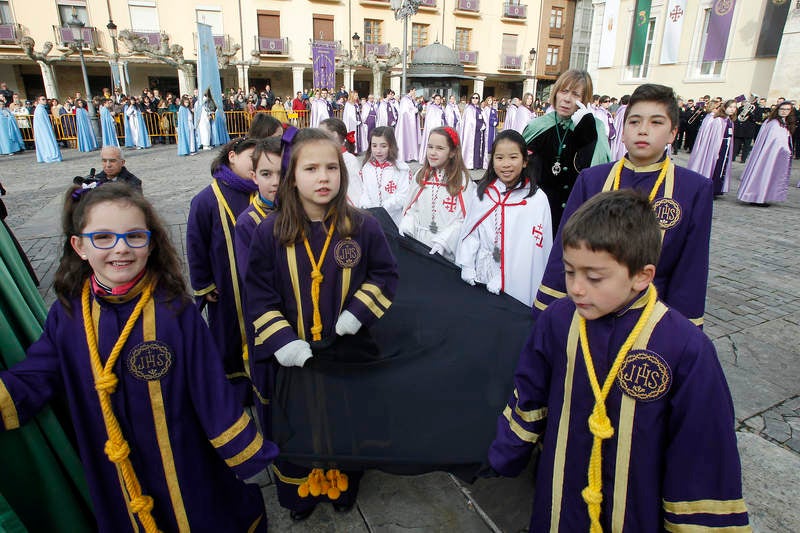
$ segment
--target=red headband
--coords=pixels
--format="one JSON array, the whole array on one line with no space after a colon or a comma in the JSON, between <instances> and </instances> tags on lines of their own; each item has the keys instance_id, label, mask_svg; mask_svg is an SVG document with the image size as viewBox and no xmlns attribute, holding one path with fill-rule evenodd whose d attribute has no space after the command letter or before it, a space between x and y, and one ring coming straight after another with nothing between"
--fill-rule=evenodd
<instances>
[{"instance_id":1,"label":"red headband","mask_svg":"<svg viewBox=\"0 0 800 533\"><path fill-rule=\"evenodd\" d=\"M448 135L451 139L453 143L456 148L460 146L460 140L457 132L452 128L448 126L443 128L445 129L444 130Z\"/></svg>"}]
</instances>

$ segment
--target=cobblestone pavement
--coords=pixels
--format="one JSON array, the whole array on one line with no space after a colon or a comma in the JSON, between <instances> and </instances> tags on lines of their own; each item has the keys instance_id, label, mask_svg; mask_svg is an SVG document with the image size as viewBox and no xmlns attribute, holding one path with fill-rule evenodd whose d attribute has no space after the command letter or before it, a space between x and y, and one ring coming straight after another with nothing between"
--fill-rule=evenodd
<instances>
[{"instance_id":1,"label":"cobblestone pavement","mask_svg":"<svg viewBox=\"0 0 800 533\"><path fill-rule=\"evenodd\" d=\"M800 347L796 339L800 330L800 249L797 236L800 226L800 190L795 187L800 177L800 165L795 163L787 202L760 209L737 201L734 192L715 201L705 331L715 343L731 389L735 406L746 499L755 531L800 531L800 477ZM356 510L344 514L334 513L329 506L321 506L307 522L293 524L277 506L273 490L265 491L273 527L280 531L517 531L527 525L532 491L531 478L482 480L471 486L463 486L447 475L437 473L407 478L371 472L364 479ZM73 176L87 174L90 166L100 167L99 156L65 149L62 164L37 164L33 153L0 158L0 180L9 192L4 199L10 213L7 221L31 259L42 283L40 290L48 304L55 300L51 284L60 252L59 221L63 193ZM148 150L127 152L127 167L144 181L144 191L169 225L176 245L184 253L185 227L190 198L209 182L209 165L216 153L212 151L179 159L174 146L156 146ZM744 165L735 161L731 188L735 192ZM685 164L687 157L678 153L676 163Z\"/></svg>"}]
</instances>

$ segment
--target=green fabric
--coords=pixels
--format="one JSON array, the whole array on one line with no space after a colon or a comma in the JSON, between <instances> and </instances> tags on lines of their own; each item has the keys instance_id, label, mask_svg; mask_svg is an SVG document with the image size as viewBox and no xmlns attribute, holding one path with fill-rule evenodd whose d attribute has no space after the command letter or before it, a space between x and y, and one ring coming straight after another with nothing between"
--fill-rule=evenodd
<instances>
[{"instance_id":1,"label":"green fabric","mask_svg":"<svg viewBox=\"0 0 800 533\"><path fill-rule=\"evenodd\" d=\"M82 467L76 453L51 409L47 407L33 420L16 430L0 433L0 492L21 521L30 531L69 532L91 531L96 528ZM0 348L0 370L6 370L25 358L25 349L40 336L46 313L45 306L5 227L0 224Z\"/></svg>"},{"instance_id":2,"label":"green fabric","mask_svg":"<svg viewBox=\"0 0 800 533\"><path fill-rule=\"evenodd\" d=\"M631 39L631 44L628 65L642 65L646 46L647 36L650 17L651 0L637 0Z\"/></svg>"},{"instance_id":3,"label":"green fabric","mask_svg":"<svg viewBox=\"0 0 800 533\"><path fill-rule=\"evenodd\" d=\"M20 521L13 509L10 506L1 493L0 494L0 533L27 533L27 529L25 527Z\"/></svg>"},{"instance_id":4,"label":"green fabric","mask_svg":"<svg viewBox=\"0 0 800 533\"><path fill-rule=\"evenodd\" d=\"M594 117L595 127L597 134L598 142L596 142L592 157L591 166L606 163L611 161L611 156L609 142L602 142L606 138L605 127L600 120ZM550 112L535 119L528 124L522 133L526 143L530 143L535 138L545 131L556 125L555 112ZM566 120L565 123L570 132L575 129L575 125L572 120Z\"/></svg>"}]
</instances>

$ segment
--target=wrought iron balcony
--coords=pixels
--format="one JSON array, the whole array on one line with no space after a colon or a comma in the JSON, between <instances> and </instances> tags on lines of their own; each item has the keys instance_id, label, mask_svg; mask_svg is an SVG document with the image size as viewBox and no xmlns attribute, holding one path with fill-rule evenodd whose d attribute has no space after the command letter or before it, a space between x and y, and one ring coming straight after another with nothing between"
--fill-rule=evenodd
<instances>
[{"instance_id":1,"label":"wrought iron balcony","mask_svg":"<svg viewBox=\"0 0 800 533\"><path fill-rule=\"evenodd\" d=\"M157 31L147 30L137 30L133 29L135 30L131 30L134 34L145 39L149 45L156 47L160 47L161 37L161 33Z\"/></svg>"},{"instance_id":2,"label":"wrought iron balcony","mask_svg":"<svg viewBox=\"0 0 800 533\"><path fill-rule=\"evenodd\" d=\"M522 66L522 55L513 55L501 54L500 63L500 69L509 70L521 70Z\"/></svg>"},{"instance_id":3,"label":"wrought iron balcony","mask_svg":"<svg viewBox=\"0 0 800 533\"><path fill-rule=\"evenodd\" d=\"M472 66L477 65L478 61L478 51L458 51L459 60L463 64L468 66Z\"/></svg>"},{"instance_id":4,"label":"wrought iron balcony","mask_svg":"<svg viewBox=\"0 0 800 533\"><path fill-rule=\"evenodd\" d=\"M288 55L288 38L279 38L263 37L259 36L257 39L257 43L258 49L261 54L276 55Z\"/></svg>"},{"instance_id":5,"label":"wrought iron balcony","mask_svg":"<svg viewBox=\"0 0 800 533\"><path fill-rule=\"evenodd\" d=\"M527 5L516 4L510 3L505 3L503 10L503 16L508 18L521 19L527 19Z\"/></svg>"},{"instance_id":6,"label":"wrought iron balcony","mask_svg":"<svg viewBox=\"0 0 800 533\"><path fill-rule=\"evenodd\" d=\"M0 43L12 43L16 41L23 36L23 33L21 25L12 23L5 23L0 25Z\"/></svg>"},{"instance_id":7,"label":"wrought iron balcony","mask_svg":"<svg viewBox=\"0 0 800 533\"><path fill-rule=\"evenodd\" d=\"M70 43L76 41L73 37L72 29L69 27L53 26L55 38L59 46L63 47L67 47ZM96 28L91 26L86 26L82 28L83 48L91 50L92 46L99 47L99 45Z\"/></svg>"},{"instance_id":8,"label":"wrought iron balcony","mask_svg":"<svg viewBox=\"0 0 800 533\"><path fill-rule=\"evenodd\" d=\"M477 13L480 11L479 0L458 0L457 2L456 9L459 11Z\"/></svg>"},{"instance_id":9,"label":"wrought iron balcony","mask_svg":"<svg viewBox=\"0 0 800 533\"><path fill-rule=\"evenodd\" d=\"M435 8L437 7L437 0L421 0L420 3L420 7Z\"/></svg>"}]
</instances>

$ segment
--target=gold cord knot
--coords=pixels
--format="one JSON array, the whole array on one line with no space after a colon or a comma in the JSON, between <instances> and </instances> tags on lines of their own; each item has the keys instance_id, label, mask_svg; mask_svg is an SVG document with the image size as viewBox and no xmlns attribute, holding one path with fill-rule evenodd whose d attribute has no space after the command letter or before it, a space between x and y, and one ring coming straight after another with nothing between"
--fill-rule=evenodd
<instances>
[{"instance_id":1,"label":"gold cord knot","mask_svg":"<svg viewBox=\"0 0 800 533\"><path fill-rule=\"evenodd\" d=\"M116 464L120 463L128 457L130 453L130 449L127 441L115 442L109 439L106 442L104 450L110 461Z\"/></svg>"},{"instance_id":2,"label":"gold cord knot","mask_svg":"<svg viewBox=\"0 0 800 533\"><path fill-rule=\"evenodd\" d=\"M130 500L130 508L133 513L138 514L144 512L148 513L152 510L154 505L154 501L152 497L145 495L139 495Z\"/></svg>"},{"instance_id":3,"label":"gold cord knot","mask_svg":"<svg viewBox=\"0 0 800 533\"><path fill-rule=\"evenodd\" d=\"M319 283L322 283L324 277L320 270L312 270L311 275L312 281Z\"/></svg>"},{"instance_id":4,"label":"gold cord knot","mask_svg":"<svg viewBox=\"0 0 800 533\"><path fill-rule=\"evenodd\" d=\"M95 381L95 387L96 391L111 394L115 392L118 383L118 379L114 373L110 373L108 374L102 374L97 377Z\"/></svg>"},{"instance_id":5,"label":"gold cord knot","mask_svg":"<svg viewBox=\"0 0 800 533\"><path fill-rule=\"evenodd\" d=\"M582 497L584 501L588 504L592 504L597 505L601 504L603 499L602 492L587 485L581 492Z\"/></svg>"},{"instance_id":6,"label":"gold cord knot","mask_svg":"<svg viewBox=\"0 0 800 533\"><path fill-rule=\"evenodd\" d=\"M603 440L611 438L614 434L614 430L608 417L605 412L595 409L588 419L588 423L591 433L595 436Z\"/></svg>"}]
</instances>

